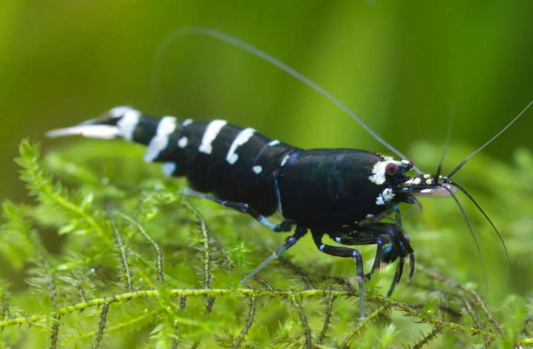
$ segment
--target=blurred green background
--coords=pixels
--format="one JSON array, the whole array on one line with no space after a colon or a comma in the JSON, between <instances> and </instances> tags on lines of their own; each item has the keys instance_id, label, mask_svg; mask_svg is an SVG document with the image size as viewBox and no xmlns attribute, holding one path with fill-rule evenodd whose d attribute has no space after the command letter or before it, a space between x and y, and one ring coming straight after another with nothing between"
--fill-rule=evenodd
<instances>
[{"instance_id":1,"label":"blurred green background","mask_svg":"<svg viewBox=\"0 0 533 349\"><path fill-rule=\"evenodd\" d=\"M211 38L192 36L175 41L157 67L153 61L162 41L178 29L190 26L212 27L243 40L275 56L321 85L353 110L391 144L409 156L426 171L435 171L451 114L455 119L452 143L445 167L448 171L472 151L496 134L533 99L533 1L449 1L436 3L424 1L204 1L0 0L0 143L1 148L0 199L8 198L16 202L29 200L14 163L20 139L27 137L43 143L44 152L70 144L71 140L46 140L45 131L70 125L97 116L116 105L130 105L151 114L203 119L223 118L235 124L255 128L264 134L304 148L347 147L388 152L351 118L313 90L256 57ZM469 188L501 229L510 247L511 275L508 284L503 284L507 270L501 247L485 221L468 206L481 240L489 273L490 305L498 305L509 293L529 297L533 286L531 247L533 190L532 153L533 110L529 111L516 125L469 163L455 178ZM458 279L483 283L475 251L462 218L451 200L425 200L425 214L404 209L407 229L424 261ZM407 287L397 290L398 299L406 299L411 289ZM157 86L151 85L158 70L163 76Z\"/></svg>"},{"instance_id":2,"label":"blurred green background","mask_svg":"<svg viewBox=\"0 0 533 349\"><path fill-rule=\"evenodd\" d=\"M154 74L153 59L162 41L174 30L192 25L212 27L246 41L272 54L317 82L350 107L389 142L409 155L410 146L421 139L442 145L450 113L456 115L452 144L467 146L466 150L472 150L495 134L533 98L533 1L500 1L478 2L450 1L429 4L425 1L216 1L59 1L0 1L0 141L2 166L0 196L19 200L26 195L17 178L17 169L12 160L17 155L17 145L23 136L42 141L46 150L52 144L44 138L44 131L91 118L114 106L126 104L156 115L172 115L204 119L223 118L240 125L254 127L268 135L302 147L352 147L384 152L383 147L371 138L349 117L324 98L286 74L246 53L210 38L195 36L181 39L171 47L160 66L163 77L155 92L151 85ZM525 118L485 152L507 161L513 149L520 147L532 148L533 112L529 111Z\"/></svg>"}]
</instances>

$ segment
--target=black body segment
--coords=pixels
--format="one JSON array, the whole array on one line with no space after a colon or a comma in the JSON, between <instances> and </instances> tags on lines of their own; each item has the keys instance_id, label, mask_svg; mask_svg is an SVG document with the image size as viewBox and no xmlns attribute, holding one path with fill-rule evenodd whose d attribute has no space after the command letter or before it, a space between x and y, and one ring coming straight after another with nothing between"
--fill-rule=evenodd
<instances>
[{"instance_id":1,"label":"black body segment","mask_svg":"<svg viewBox=\"0 0 533 349\"><path fill-rule=\"evenodd\" d=\"M146 115L130 107L116 107L105 116L68 129L53 131L54 135L78 134L101 138L119 137L148 146L145 161L164 163L163 169L168 175L187 178L193 190L204 193L213 193L217 199L247 204L262 216L269 216L279 210L285 219L307 228L325 231L336 231L353 225L389 211L394 197L401 200L403 192L393 193L389 177L386 173L386 166L393 165L398 169L409 165L372 152L349 149L325 149L303 150L278 141L274 141L250 128L241 128L221 120L205 121L179 120L169 116L158 118Z\"/></svg>"},{"instance_id":2,"label":"black body segment","mask_svg":"<svg viewBox=\"0 0 533 349\"><path fill-rule=\"evenodd\" d=\"M176 122L175 128L162 145L154 141L161 134L164 120L142 115L133 132L133 141L149 145L148 153L154 154L149 161L165 163L168 174L175 176L185 176L194 190L206 193L210 192L222 200L247 203L262 215L268 216L279 210L286 219L312 229L339 229L380 214L388 209L387 204L376 204L386 185L372 183L369 179L376 164L385 159L378 154L361 150L343 149L325 149L303 150L272 140L250 128L243 129L221 120Z\"/></svg>"},{"instance_id":3,"label":"black body segment","mask_svg":"<svg viewBox=\"0 0 533 349\"><path fill-rule=\"evenodd\" d=\"M178 124L175 129L169 136L165 147L159 151L157 155L152 161L167 164L168 174L175 176L185 176L193 189L204 193L211 192L217 197L224 200L247 203L263 215L267 216L273 214L278 208L279 202L276 187L276 178L275 174L285 154L294 152L295 148L281 142L272 140L252 129L243 129L221 120L217 120L209 122L187 120ZM142 115L133 133L133 141L151 146L150 137L154 138L158 133L157 120L164 120Z\"/></svg>"},{"instance_id":4,"label":"black body segment","mask_svg":"<svg viewBox=\"0 0 533 349\"><path fill-rule=\"evenodd\" d=\"M157 132L158 126L161 119L148 116L149 115L142 115L139 120L139 122L136 126L133 133L133 141L144 145L148 145L155 136Z\"/></svg>"},{"instance_id":5,"label":"black body segment","mask_svg":"<svg viewBox=\"0 0 533 349\"><path fill-rule=\"evenodd\" d=\"M284 217L310 227L322 229L339 229L367 219L371 215L378 215L386 209L386 205L376 205L377 197L385 190L385 185L377 185L369 181L374 166L383 159L378 154L360 150L340 149L318 149L299 152L298 156L292 156L279 168L278 181ZM306 203L305 208L301 208L301 203Z\"/></svg>"}]
</instances>

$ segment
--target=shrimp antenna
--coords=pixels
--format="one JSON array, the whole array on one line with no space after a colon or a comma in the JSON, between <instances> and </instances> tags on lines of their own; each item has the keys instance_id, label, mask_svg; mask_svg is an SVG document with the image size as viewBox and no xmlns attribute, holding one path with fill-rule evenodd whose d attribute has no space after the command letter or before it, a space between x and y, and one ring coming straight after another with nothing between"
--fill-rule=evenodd
<instances>
[{"instance_id":1,"label":"shrimp antenna","mask_svg":"<svg viewBox=\"0 0 533 349\"><path fill-rule=\"evenodd\" d=\"M485 293L487 293L488 284L487 271L486 273L485 261L479 242L469 219L464 209L459 200L452 190L445 186L442 187L447 190L454 200L459 208L463 216L468 227L475 244L479 258L482 269L483 277L485 285Z\"/></svg>"},{"instance_id":2,"label":"shrimp antenna","mask_svg":"<svg viewBox=\"0 0 533 349\"><path fill-rule=\"evenodd\" d=\"M447 177L450 178L458 172L465 164L468 160L486 147L499 137L502 134L522 116L530 107L533 103L533 99L519 114L500 131L488 141L476 150L469 155L456 166L450 173Z\"/></svg>"},{"instance_id":3,"label":"shrimp antenna","mask_svg":"<svg viewBox=\"0 0 533 349\"><path fill-rule=\"evenodd\" d=\"M154 68L159 67L163 57L170 45L179 38L191 35L201 35L214 38L237 47L254 55L268 62L302 82L331 101L343 110L355 120L374 138L388 149L402 158L407 160L407 157L382 138L351 110L344 104L320 86L294 69L277 59L263 51L245 42L220 31L210 28L193 26L180 29L167 36L161 44L156 55ZM153 84L155 90L159 84L159 69L155 69ZM420 174L423 174L415 165L413 169Z\"/></svg>"},{"instance_id":4,"label":"shrimp antenna","mask_svg":"<svg viewBox=\"0 0 533 349\"><path fill-rule=\"evenodd\" d=\"M448 126L447 133L443 150L439 163L438 168L436 174L434 178L435 182L438 182L438 178L440 177L442 170L443 162L448 148L450 143L453 126L453 122L454 120L453 115L453 111L450 115Z\"/></svg>"},{"instance_id":5,"label":"shrimp antenna","mask_svg":"<svg viewBox=\"0 0 533 349\"><path fill-rule=\"evenodd\" d=\"M482 214L492 227L499 239L504 250L506 258L507 266L507 279L510 274L510 261L508 252L507 247L503 238L501 234L495 225L489 217L481 207L472 196L468 193L466 189L457 183L453 182L448 183L455 187L465 194L468 199L473 203Z\"/></svg>"}]
</instances>

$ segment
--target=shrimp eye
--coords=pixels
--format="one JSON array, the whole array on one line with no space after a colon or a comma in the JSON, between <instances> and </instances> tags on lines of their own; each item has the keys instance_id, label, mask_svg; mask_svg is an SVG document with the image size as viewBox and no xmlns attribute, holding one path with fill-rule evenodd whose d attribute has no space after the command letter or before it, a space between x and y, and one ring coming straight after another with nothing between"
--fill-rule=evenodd
<instances>
[{"instance_id":1,"label":"shrimp eye","mask_svg":"<svg viewBox=\"0 0 533 349\"><path fill-rule=\"evenodd\" d=\"M398 165L395 163L388 163L385 168L386 173L389 175L395 175L398 171Z\"/></svg>"}]
</instances>

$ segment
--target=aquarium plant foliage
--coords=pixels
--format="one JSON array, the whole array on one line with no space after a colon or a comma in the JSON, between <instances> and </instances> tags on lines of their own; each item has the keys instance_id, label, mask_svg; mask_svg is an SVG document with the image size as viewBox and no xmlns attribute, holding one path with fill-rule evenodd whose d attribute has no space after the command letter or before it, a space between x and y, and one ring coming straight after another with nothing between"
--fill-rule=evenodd
<instances>
[{"instance_id":1,"label":"aquarium plant foliage","mask_svg":"<svg viewBox=\"0 0 533 349\"><path fill-rule=\"evenodd\" d=\"M530 321L531 303L527 289L531 284L533 208L533 157L528 151L518 150L509 164L482 156L470 163L464 179L503 233L511 257L508 265L497 239L474 209L468 211L481 242L488 278L484 280L476 253L464 222L452 203L441 200L425 203L426 211L406 210L405 223L419 261L414 279L400 284L391 298L384 297L395 267L384 268L367 282L366 319L359 318L358 295L353 261L321 255L307 238L247 283L241 284L241 278L283 242L285 235L272 233L248 217L228 209L179 194L185 181L164 177L159 167L142 163L142 149L134 145L93 141L70 141L49 151L43 160L39 144L23 140L17 162L30 197L24 203L3 202L3 217L0 233L0 330L0 348L214 348L384 348L397 347L436 348L457 346L498 347L526 346L533 343ZM412 149L423 163L433 164L440 150L428 144L419 144ZM372 262L374 248L362 248L368 264ZM460 159L463 149L451 147L449 157ZM492 170L488 174L485 165L490 160Z\"/></svg>"}]
</instances>

